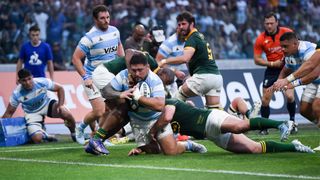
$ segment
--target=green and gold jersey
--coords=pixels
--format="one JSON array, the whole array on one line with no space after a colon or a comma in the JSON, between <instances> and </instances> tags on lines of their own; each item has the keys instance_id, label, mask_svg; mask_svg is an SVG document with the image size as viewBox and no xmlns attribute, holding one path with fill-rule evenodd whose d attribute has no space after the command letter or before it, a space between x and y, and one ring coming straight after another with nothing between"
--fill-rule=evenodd
<instances>
[{"instance_id":1,"label":"green and gold jersey","mask_svg":"<svg viewBox=\"0 0 320 180\"><path fill-rule=\"evenodd\" d=\"M186 103L176 99L166 99L166 105L172 105L176 107L176 109L175 113L171 122L171 124L173 131L178 133L178 132L184 135L189 135L194 137L198 139L203 139L205 136L205 128L207 120L208 117L211 112L210 110L197 108L198 107L193 107L187 104Z\"/></svg>"},{"instance_id":2,"label":"green and gold jersey","mask_svg":"<svg viewBox=\"0 0 320 180\"><path fill-rule=\"evenodd\" d=\"M220 73L216 64L209 44L204 38L203 34L199 33L195 28L194 30L190 32L188 36L186 37L185 48L191 48L195 49L195 51L191 59L188 64L189 68L189 71L191 75L196 74L209 74L207 73L214 74L220 74Z\"/></svg>"},{"instance_id":3,"label":"green and gold jersey","mask_svg":"<svg viewBox=\"0 0 320 180\"><path fill-rule=\"evenodd\" d=\"M125 61L125 57L119 57L111 61L103 63L103 64L108 70L110 72L116 75L117 74L121 71L127 68L126 65ZM150 68L152 71L158 67L157 61L150 55L148 53L144 54L147 56L148 63L150 66Z\"/></svg>"},{"instance_id":4,"label":"green and gold jersey","mask_svg":"<svg viewBox=\"0 0 320 180\"><path fill-rule=\"evenodd\" d=\"M317 44L316 49L319 50L320 50L320 41L318 41Z\"/></svg>"}]
</instances>

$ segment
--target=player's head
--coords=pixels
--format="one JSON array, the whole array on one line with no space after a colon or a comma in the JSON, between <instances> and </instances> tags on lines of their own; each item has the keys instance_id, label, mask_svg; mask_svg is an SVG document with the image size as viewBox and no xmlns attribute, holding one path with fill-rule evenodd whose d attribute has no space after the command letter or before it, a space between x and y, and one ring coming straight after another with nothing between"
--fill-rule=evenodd
<instances>
[{"instance_id":1,"label":"player's head","mask_svg":"<svg viewBox=\"0 0 320 180\"><path fill-rule=\"evenodd\" d=\"M110 16L108 8L104 5L98 5L93 8L92 15L94 19L95 25L96 27L103 31L106 31L108 28L110 21Z\"/></svg>"},{"instance_id":2,"label":"player's head","mask_svg":"<svg viewBox=\"0 0 320 180\"><path fill-rule=\"evenodd\" d=\"M33 45L37 45L39 43L40 39L40 28L36 25L34 25L30 27L29 30L29 35L31 42Z\"/></svg>"},{"instance_id":3,"label":"player's head","mask_svg":"<svg viewBox=\"0 0 320 180\"><path fill-rule=\"evenodd\" d=\"M137 24L137 26L136 24L133 30L132 36L135 41L140 43L143 39L145 37L146 33L145 27L141 24Z\"/></svg>"},{"instance_id":4,"label":"player's head","mask_svg":"<svg viewBox=\"0 0 320 180\"><path fill-rule=\"evenodd\" d=\"M18 81L22 86L24 89L28 89L28 90L33 88L33 77L30 71L26 69L20 69L22 70L18 71L18 79L19 77Z\"/></svg>"},{"instance_id":5,"label":"player's head","mask_svg":"<svg viewBox=\"0 0 320 180\"><path fill-rule=\"evenodd\" d=\"M169 85L173 83L174 81L175 74L174 73L171 69L167 68L160 68L157 73L157 74L160 78L162 81L164 85Z\"/></svg>"},{"instance_id":6,"label":"player's head","mask_svg":"<svg viewBox=\"0 0 320 180\"><path fill-rule=\"evenodd\" d=\"M273 12L271 12L267 14L264 17L264 27L266 32L271 35L276 33L278 28L278 20L276 14Z\"/></svg>"},{"instance_id":7,"label":"player's head","mask_svg":"<svg viewBox=\"0 0 320 180\"><path fill-rule=\"evenodd\" d=\"M149 65L147 59L147 58L142 52L136 51L133 55L129 63L130 68L130 72L135 82L138 82L143 80L147 77L149 70Z\"/></svg>"},{"instance_id":8,"label":"player's head","mask_svg":"<svg viewBox=\"0 0 320 180\"><path fill-rule=\"evenodd\" d=\"M186 11L181 13L176 17L178 18L176 18L178 25L178 29L182 35L187 36L190 32L195 26L195 19L194 17L190 12Z\"/></svg>"},{"instance_id":9,"label":"player's head","mask_svg":"<svg viewBox=\"0 0 320 180\"><path fill-rule=\"evenodd\" d=\"M299 42L298 38L294 32L285 32L280 38L280 44L282 48L285 55L285 56L289 56L295 54L298 50Z\"/></svg>"}]
</instances>

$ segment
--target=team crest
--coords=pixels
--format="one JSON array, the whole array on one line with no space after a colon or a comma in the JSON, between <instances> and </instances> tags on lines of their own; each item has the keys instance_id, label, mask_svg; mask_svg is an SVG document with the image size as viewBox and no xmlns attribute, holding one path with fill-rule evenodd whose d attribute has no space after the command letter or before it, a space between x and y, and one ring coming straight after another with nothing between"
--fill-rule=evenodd
<instances>
[{"instance_id":1,"label":"team crest","mask_svg":"<svg viewBox=\"0 0 320 180\"><path fill-rule=\"evenodd\" d=\"M180 131L180 124L176 121L172 122L171 121L171 126L174 133L179 133Z\"/></svg>"}]
</instances>

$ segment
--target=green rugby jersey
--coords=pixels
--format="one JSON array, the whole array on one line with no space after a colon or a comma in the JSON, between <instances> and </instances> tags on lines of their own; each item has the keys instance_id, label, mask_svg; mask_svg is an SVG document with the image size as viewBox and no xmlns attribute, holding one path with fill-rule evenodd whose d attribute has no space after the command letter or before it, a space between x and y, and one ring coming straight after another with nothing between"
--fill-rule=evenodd
<instances>
[{"instance_id":1,"label":"green rugby jersey","mask_svg":"<svg viewBox=\"0 0 320 180\"><path fill-rule=\"evenodd\" d=\"M103 63L103 65L107 68L109 72L113 73L115 75L119 73L121 71L127 68L126 65L125 61L125 57L119 57L111 61ZM145 55L147 56L148 63L150 66L150 68L152 71L158 67L158 65L155 59L150 55L146 53Z\"/></svg>"},{"instance_id":2,"label":"green rugby jersey","mask_svg":"<svg viewBox=\"0 0 320 180\"><path fill-rule=\"evenodd\" d=\"M184 135L189 135L199 139L203 139L205 136L205 128L207 120L208 117L211 112L210 110L197 108L198 107L193 107L187 104L186 103L176 99L166 99L166 105L172 105L176 107L176 110L172 120L171 123L172 128L174 132L178 132Z\"/></svg>"},{"instance_id":3,"label":"green rugby jersey","mask_svg":"<svg viewBox=\"0 0 320 180\"><path fill-rule=\"evenodd\" d=\"M191 75L196 74L209 74L207 73L214 74L220 74L219 70L215 62L215 60L213 56L212 51L209 44L204 38L203 34L199 33L195 28L194 30L190 32L188 36L186 37L185 48L190 47L194 49L195 49L195 51L188 64L189 68L189 71Z\"/></svg>"}]
</instances>

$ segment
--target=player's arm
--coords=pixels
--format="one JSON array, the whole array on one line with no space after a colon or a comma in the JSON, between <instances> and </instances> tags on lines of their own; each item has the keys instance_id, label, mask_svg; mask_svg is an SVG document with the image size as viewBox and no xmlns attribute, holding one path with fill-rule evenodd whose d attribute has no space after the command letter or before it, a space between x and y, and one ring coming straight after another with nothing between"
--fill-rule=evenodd
<instances>
[{"instance_id":1,"label":"player's arm","mask_svg":"<svg viewBox=\"0 0 320 180\"><path fill-rule=\"evenodd\" d=\"M82 60L85 56L85 53L78 47L77 47L74 52L73 56L72 57L72 62L76 70L82 78L83 77L84 77L86 73L84 69L83 70L83 65L81 61L81 58Z\"/></svg>"},{"instance_id":2,"label":"player's arm","mask_svg":"<svg viewBox=\"0 0 320 180\"><path fill-rule=\"evenodd\" d=\"M153 141L150 143L140 147L134 148L133 149L129 151L128 156L137 155L144 153L151 154L159 154L161 151L159 144L155 141Z\"/></svg>"},{"instance_id":3,"label":"player's arm","mask_svg":"<svg viewBox=\"0 0 320 180\"><path fill-rule=\"evenodd\" d=\"M142 96L137 100L139 104L144 106L149 109L156 111L161 111L165 104L165 98L163 97L148 97L150 98L143 96ZM135 92L133 92L133 95L135 99ZM135 89L140 93L140 92L138 88Z\"/></svg>"},{"instance_id":4,"label":"player's arm","mask_svg":"<svg viewBox=\"0 0 320 180\"><path fill-rule=\"evenodd\" d=\"M120 57L126 56L125 55L125 54L123 46L121 42L118 43L117 55Z\"/></svg>"},{"instance_id":5,"label":"player's arm","mask_svg":"<svg viewBox=\"0 0 320 180\"><path fill-rule=\"evenodd\" d=\"M125 59L127 68L131 67L129 65L131 59L133 55L136 50L134 49L128 48L130 49L126 49L125 52Z\"/></svg>"},{"instance_id":6,"label":"player's arm","mask_svg":"<svg viewBox=\"0 0 320 180\"><path fill-rule=\"evenodd\" d=\"M16 71L16 84L19 84L18 79L19 79L17 73L22 69L23 61L20 57L17 62Z\"/></svg>"},{"instance_id":7,"label":"player's arm","mask_svg":"<svg viewBox=\"0 0 320 180\"><path fill-rule=\"evenodd\" d=\"M192 47L185 47L184 52L183 50L183 55L175 57L170 57L166 59L162 59L159 64L160 67L162 67L167 64L177 64L188 63L192 57L195 52L195 49Z\"/></svg>"},{"instance_id":8,"label":"player's arm","mask_svg":"<svg viewBox=\"0 0 320 180\"><path fill-rule=\"evenodd\" d=\"M65 101L65 93L63 88L62 85L59 84L54 82L53 85L53 91L56 92L57 92L58 100L58 107L63 106Z\"/></svg>"},{"instance_id":9,"label":"player's arm","mask_svg":"<svg viewBox=\"0 0 320 180\"><path fill-rule=\"evenodd\" d=\"M13 106L9 103L5 112L2 117L3 118L11 118L16 110L17 108Z\"/></svg>"},{"instance_id":10,"label":"player's arm","mask_svg":"<svg viewBox=\"0 0 320 180\"><path fill-rule=\"evenodd\" d=\"M101 91L102 97L103 97L107 100L122 99L127 99L131 100L132 98L132 93L134 89L132 88L129 89L125 91L121 92L122 91L116 91L118 90L114 89L111 83L107 84Z\"/></svg>"},{"instance_id":11,"label":"player's arm","mask_svg":"<svg viewBox=\"0 0 320 180\"><path fill-rule=\"evenodd\" d=\"M52 60L48 60L47 65L47 69L49 73L50 77L50 78L53 82L54 78L54 69L53 60L51 59Z\"/></svg>"},{"instance_id":12,"label":"player's arm","mask_svg":"<svg viewBox=\"0 0 320 180\"><path fill-rule=\"evenodd\" d=\"M299 69L293 73L292 74L295 79L301 78L302 77L306 75L310 72L311 72L315 69L320 68L320 49L318 49L307 61L303 63Z\"/></svg>"},{"instance_id":13,"label":"player's arm","mask_svg":"<svg viewBox=\"0 0 320 180\"><path fill-rule=\"evenodd\" d=\"M287 88L289 89L293 89L293 88L301 85L305 85L310 83L314 81L315 79L319 77L320 73L320 68L319 64L317 68L316 68L310 73L305 76L304 76L301 78L297 79L292 82L288 84Z\"/></svg>"},{"instance_id":14,"label":"player's arm","mask_svg":"<svg viewBox=\"0 0 320 180\"><path fill-rule=\"evenodd\" d=\"M284 77L287 77L291 72L292 74L293 70L284 66L281 71L278 77L278 79L270 88L274 90L275 91L279 91L283 89L283 88L289 84L289 81Z\"/></svg>"},{"instance_id":15,"label":"player's arm","mask_svg":"<svg viewBox=\"0 0 320 180\"><path fill-rule=\"evenodd\" d=\"M154 140L155 138L155 136L158 131L158 130L163 129L166 125L170 123L173 118L174 114L176 109L175 106L171 105L166 105L163 109L161 114L159 118L156 122L152 127L149 132L149 134Z\"/></svg>"}]
</instances>

